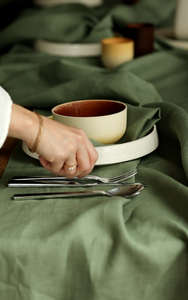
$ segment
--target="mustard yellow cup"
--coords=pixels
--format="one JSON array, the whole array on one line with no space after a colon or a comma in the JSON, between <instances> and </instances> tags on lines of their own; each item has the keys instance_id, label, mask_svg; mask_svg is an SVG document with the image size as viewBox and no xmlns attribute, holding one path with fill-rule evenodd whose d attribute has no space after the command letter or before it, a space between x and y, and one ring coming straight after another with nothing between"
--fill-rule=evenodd
<instances>
[{"instance_id":1,"label":"mustard yellow cup","mask_svg":"<svg viewBox=\"0 0 188 300\"><path fill-rule=\"evenodd\" d=\"M134 57L134 42L132 39L121 37L114 37L110 38L106 38L102 40L101 41L101 59L104 66L109 69L114 68L120 65L133 59Z\"/></svg>"}]
</instances>

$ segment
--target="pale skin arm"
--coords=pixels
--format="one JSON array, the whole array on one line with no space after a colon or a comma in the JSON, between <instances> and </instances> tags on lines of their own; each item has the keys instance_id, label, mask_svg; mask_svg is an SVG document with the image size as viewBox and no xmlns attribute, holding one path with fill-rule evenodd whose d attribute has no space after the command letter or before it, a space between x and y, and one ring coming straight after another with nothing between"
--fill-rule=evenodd
<instances>
[{"instance_id":1,"label":"pale skin arm","mask_svg":"<svg viewBox=\"0 0 188 300\"><path fill-rule=\"evenodd\" d=\"M36 151L39 155L39 159L42 166L53 173L60 176L73 177L78 176L79 178L91 172L98 158L98 155L93 145L82 130L70 127L43 116L44 125L43 123L43 132L38 146ZM39 131L39 120L36 114L18 105L13 104L9 129L8 136L11 137L17 138L25 142L30 150L33 146ZM74 166L76 162L78 163L77 167L72 170L69 170L68 166Z\"/></svg>"}]
</instances>

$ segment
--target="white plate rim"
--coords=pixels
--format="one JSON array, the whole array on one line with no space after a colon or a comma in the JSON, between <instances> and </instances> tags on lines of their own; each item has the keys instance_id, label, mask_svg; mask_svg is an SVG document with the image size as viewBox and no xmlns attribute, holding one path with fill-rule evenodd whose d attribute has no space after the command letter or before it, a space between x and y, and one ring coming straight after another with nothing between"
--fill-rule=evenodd
<instances>
[{"instance_id":1,"label":"white plate rim","mask_svg":"<svg viewBox=\"0 0 188 300\"><path fill-rule=\"evenodd\" d=\"M82 44L61 43L51 42L39 39L40 40L35 41L33 45L34 47L37 51L47 53L53 55L71 57L83 57L100 56L101 54L101 45L100 43Z\"/></svg>"},{"instance_id":2,"label":"white plate rim","mask_svg":"<svg viewBox=\"0 0 188 300\"><path fill-rule=\"evenodd\" d=\"M60 4L67 4L74 3L74 4L78 3L86 5L90 7L99 6L103 4L103 0L34 0L34 3L37 5L45 7L54 6Z\"/></svg>"},{"instance_id":3,"label":"white plate rim","mask_svg":"<svg viewBox=\"0 0 188 300\"><path fill-rule=\"evenodd\" d=\"M139 139L130 142L119 144L110 145L95 147L96 150L99 156L99 157L95 165L97 166L100 165L108 165L129 161L133 160L147 155L152 152L157 148L159 144L159 140L156 125L154 125L150 133L143 137ZM25 142L22 142L22 149L26 154L35 159L38 159L38 154L36 153L32 153L28 148Z\"/></svg>"}]
</instances>

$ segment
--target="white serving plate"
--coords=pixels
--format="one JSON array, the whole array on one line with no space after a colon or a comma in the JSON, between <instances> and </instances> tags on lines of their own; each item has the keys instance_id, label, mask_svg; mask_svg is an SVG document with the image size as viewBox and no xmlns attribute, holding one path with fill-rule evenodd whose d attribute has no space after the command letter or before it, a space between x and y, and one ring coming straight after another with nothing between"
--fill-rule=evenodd
<instances>
[{"instance_id":1,"label":"white serving plate","mask_svg":"<svg viewBox=\"0 0 188 300\"><path fill-rule=\"evenodd\" d=\"M85 57L100 56L101 54L101 43L83 44L59 43L51 42L43 40L38 40L34 42L34 48L38 51L46 53L53 55L71 57Z\"/></svg>"},{"instance_id":2,"label":"white serving plate","mask_svg":"<svg viewBox=\"0 0 188 300\"><path fill-rule=\"evenodd\" d=\"M129 142L120 144L116 144L96 147L95 148L98 153L99 156L97 161L95 165L109 165L124 162L133 160L144 156L147 155L152 152L158 147L159 143L159 142L156 125L154 125L151 132L145 136L141 138L134 141ZM24 141L23 143L22 141L22 148L25 153L31 157L35 159L38 159L38 154L36 153L32 153L28 148Z\"/></svg>"},{"instance_id":3,"label":"white serving plate","mask_svg":"<svg viewBox=\"0 0 188 300\"><path fill-rule=\"evenodd\" d=\"M65 4L76 3L80 3L91 7L98 6L103 4L103 0L34 0L34 3L37 5L46 7L51 6L57 5L60 4Z\"/></svg>"}]
</instances>

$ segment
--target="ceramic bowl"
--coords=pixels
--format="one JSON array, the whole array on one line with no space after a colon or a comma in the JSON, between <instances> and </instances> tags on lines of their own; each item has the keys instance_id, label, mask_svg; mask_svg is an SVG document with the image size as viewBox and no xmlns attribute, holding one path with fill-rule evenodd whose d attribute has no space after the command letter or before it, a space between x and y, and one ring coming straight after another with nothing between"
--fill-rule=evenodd
<instances>
[{"instance_id":1,"label":"ceramic bowl","mask_svg":"<svg viewBox=\"0 0 188 300\"><path fill-rule=\"evenodd\" d=\"M82 100L64 103L57 106L52 109L52 113L53 119L64 124L84 130L86 134L90 139L94 140L103 144L112 144L118 141L124 134L126 130L127 124L127 107L124 103L117 101L113 100L97 99L91 99L89 100Z\"/></svg>"}]
</instances>

